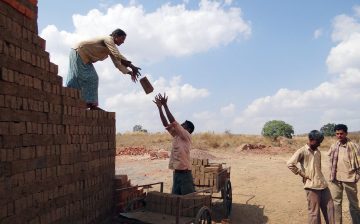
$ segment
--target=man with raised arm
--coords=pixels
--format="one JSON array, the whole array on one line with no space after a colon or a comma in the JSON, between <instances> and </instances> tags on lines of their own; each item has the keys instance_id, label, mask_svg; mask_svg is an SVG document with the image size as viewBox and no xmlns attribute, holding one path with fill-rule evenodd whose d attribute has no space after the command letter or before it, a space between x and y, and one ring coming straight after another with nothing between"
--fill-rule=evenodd
<instances>
[{"instance_id":1,"label":"man with raised arm","mask_svg":"<svg viewBox=\"0 0 360 224\"><path fill-rule=\"evenodd\" d=\"M158 94L153 102L157 105L162 123L165 128L173 137L171 154L170 155L169 168L173 170L173 179L172 194L183 195L191 193L195 191L191 169L190 151L191 149L191 134L194 130L194 126L193 123L187 120L180 125L175 119L169 109L167 103L168 97L164 94L165 95ZM163 108L164 108L166 115L164 115Z\"/></svg>"}]
</instances>

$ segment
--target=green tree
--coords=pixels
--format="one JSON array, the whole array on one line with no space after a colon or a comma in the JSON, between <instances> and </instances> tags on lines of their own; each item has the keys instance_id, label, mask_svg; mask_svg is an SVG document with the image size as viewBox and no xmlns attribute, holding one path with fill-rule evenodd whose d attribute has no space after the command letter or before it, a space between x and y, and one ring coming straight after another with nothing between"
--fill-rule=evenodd
<instances>
[{"instance_id":1,"label":"green tree","mask_svg":"<svg viewBox=\"0 0 360 224\"><path fill-rule=\"evenodd\" d=\"M265 123L262 130L262 135L266 137L270 137L274 139L275 140L278 138L276 137L282 136L291 139L293 134L294 134L294 131L292 126L288 124L283 121L277 120L273 120Z\"/></svg>"},{"instance_id":2,"label":"green tree","mask_svg":"<svg viewBox=\"0 0 360 224\"><path fill-rule=\"evenodd\" d=\"M335 133L334 128L336 124L332 123L329 123L321 127L320 131L324 133L325 136L335 136Z\"/></svg>"},{"instance_id":3,"label":"green tree","mask_svg":"<svg viewBox=\"0 0 360 224\"><path fill-rule=\"evenodd\" d=\"M146 129L142 129L144 128L140 125L135 125L133 128L133 132L143 132L147 133L147 130Z\"/></svg>"}]
</instances>

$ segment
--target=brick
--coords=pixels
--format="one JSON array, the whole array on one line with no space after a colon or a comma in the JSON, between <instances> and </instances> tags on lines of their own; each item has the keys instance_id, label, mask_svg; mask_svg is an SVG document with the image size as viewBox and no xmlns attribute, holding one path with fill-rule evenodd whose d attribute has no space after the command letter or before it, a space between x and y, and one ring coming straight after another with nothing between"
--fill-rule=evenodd
<instances>
[{"instance_id":1,"label":"brick","mask_svg":"<svg viewBox=\"0 0 360 224\"><path fill-rule=\"evenodd\" d=\"M20 151L20 159L25 160L35 158L36 151L35 147L22 147Z\"/></svg>"},{"instance_id":2,"label":"brick","mask_svg":"<svg viewBox=\"0 0 360 224\"><path fill-rule=\"evenodd\" d=\"M4 205L0 207L0 220L1 220L6 217L7 217L7 206Z\"/></svg>"},{"instance_id":3,"label":"brick","mask_svg":"<svg viewBox=\"0 0 360 224\"><path fill-rule=\"evenodd\" d=\"M3 135L8 135L9 133L9 129L10 125L9 127L9 122L0 122L0 134Z\"/></svg>"},{"instance_id":4,"label":"brick","mask_svg":"<svg viewBox=\"0 0 360 224\"><path fill-rule=\"evenodd\" d=\"M6 148L13 148L18 147L22 145L21 142L22 144L21 140L21 136L15 135L3 135L3 147Z\"/></svg>"},{"instance_id":5,"label":"brick","mask_svg":"<svg viewBox=\"0 0 360 224\"><path fill-rule=\"evenodd\" d=\"M4 95L0 95L0 107L4 107L5 105L5 96Z\"/></svg>"},{"instance_id":6,"label":"brick","mask_svg":"<svg viewBox=\"0 0 360 224\"><path fill-rule=\"evenodd\" d=\"M26 133L26 123L24 122L11 122L9 126L10 128L10 135L21 135Z\"/></svg>"},{"instance_id":7,"label":"brick","mask_svg":"<svg viewBox=\"0 0 360 224\"><path fill-rule=\"evenodd\" d=\"M12 174L22 173L23 172L27 170L27 161L25 160L17 160L12 162L12 166L11 171L12 169Z\"/></svg>"},{"instance_id":8,"label":"brick","mask_svg":"<svg viewBox=\"0 0 360 224\"><path fill-rule=\"evenodd\" d=\"M17 105L16 101L16 97L15 96L7 95L6 95L4 100L5 106L5 107L10 108L16 109L16 105Z\"/></svg>"}]
</instances>

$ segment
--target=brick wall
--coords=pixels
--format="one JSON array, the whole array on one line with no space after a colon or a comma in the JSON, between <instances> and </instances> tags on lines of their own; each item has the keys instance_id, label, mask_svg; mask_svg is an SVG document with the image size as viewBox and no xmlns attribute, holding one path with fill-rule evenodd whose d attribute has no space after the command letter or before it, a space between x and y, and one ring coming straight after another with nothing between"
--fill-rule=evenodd
<instances>
[{"instance_id":1,"label":"brick wall","mask_svg":"<svg viewBox=\"0 0 360 224\"><path fill-rule=\"evenodd\" d=\"M45 40L38 36L37 23L37 0L0 0L0 223L42 223L105 223L109 221L113 204L113 180L115 173L115 114L101 111L90 111L85 109L85 103L81 100L79 91L62 86L62 77L58 76L58 66L50 62L49 53L45 51Z\"/></svg>"}]
</instances>

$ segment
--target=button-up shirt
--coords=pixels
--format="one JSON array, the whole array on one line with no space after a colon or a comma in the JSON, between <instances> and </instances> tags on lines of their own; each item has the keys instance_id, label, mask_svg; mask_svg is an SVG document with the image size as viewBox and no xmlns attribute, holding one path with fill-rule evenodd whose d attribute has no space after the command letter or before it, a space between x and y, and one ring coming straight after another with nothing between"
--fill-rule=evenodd
<instances>
[{"instance_id":1,"label":"button-up shirt","mask_svg":"<svg viewBox=\"0 0 360 224\"><path fill-rule=\"evenodd\" d=\"M85 64L92 63L103 60L110 56L114 64L123 74L127 74L129 71L125 66L121 64L121 59L128 60L122 55L121 55L116 45L112 36L101 37L92 39L85 41L83 41L76 45L74 48L78 53Z\"/></svg>"},{"instance_id":2,"label":"button-up shirt","mask_svg":"<svg viewBox=\"0 0 360 224\"><path fill-rule=\"evenodd\" d=\"M168 131L173 137L171 155L170 153L169 167L170 169L183 170L191 170L190 154L191 144L191 134L181 126L178 122L174 121L175 122L170 123L166 128Z\"/></svg>"},{"instance_id":3,"label":"button-up shirt","mask_svg":"<svg viewBox=\"0 0 360 224\"><path fill-rule=\"evenodd\" d=\"M331 160L331 155L337 148L337 146L339 151L338 154L338 159L336 167L336 180L346 182L355 182L356 180L356 173L360 173L360 164L359 166L360 158L360 149L358 145L353 142L349 139L348 139L346 143L341 145L340 141L338 141L331 146L329 152L329 156ZM331 171L331 166L330 169Z\"/></svg>"},{"instance_id":4,"label":"button-up shirt","mask_svg":"<svg viewBox=\"0 0 360 224\"><path fill-rule=\"evenodd\" d=\"M321 170L321 152L318 150L313 150L307 145L306 145L299 149L298 149L288 161L287 164L288 167L293 173L298 174L302 172L311 179L306 179L304 186L304 188L313 189L319 190L324 189L328 186L324 176ZM300 163L301 168L297 168L297 164Z\"/></svg>"}]
</instances>

